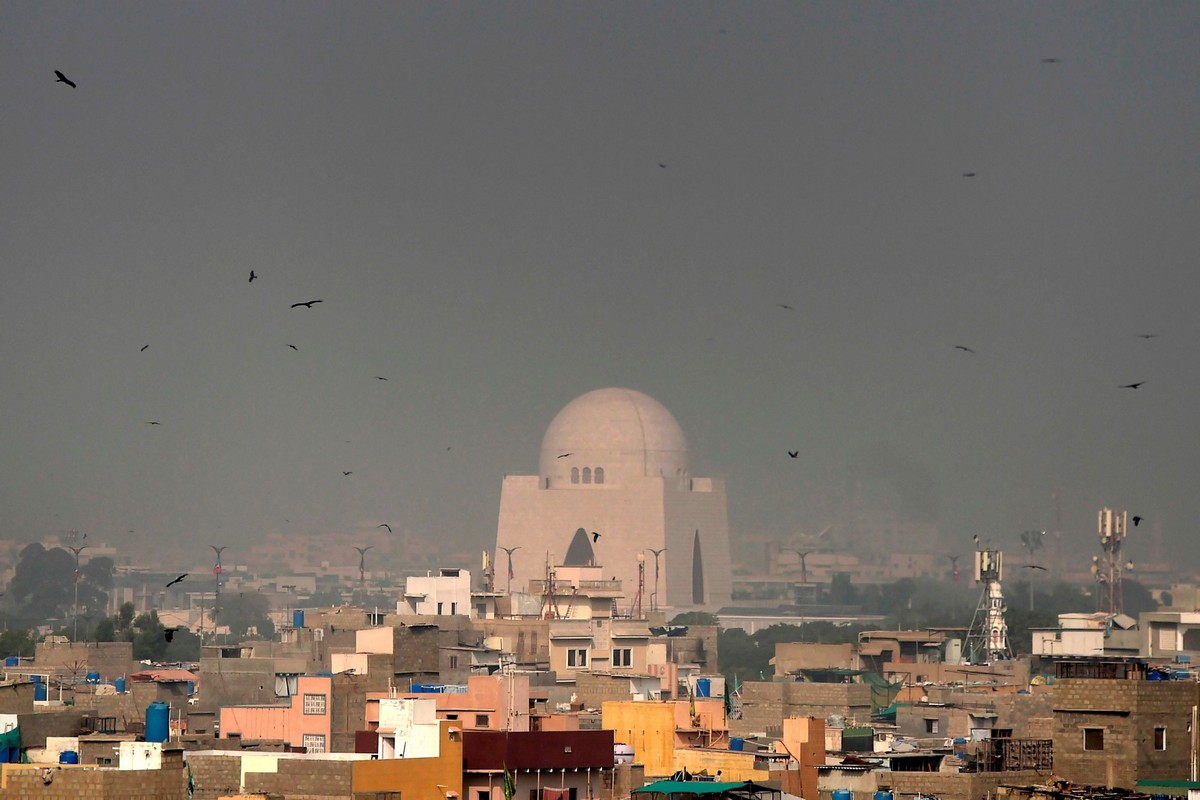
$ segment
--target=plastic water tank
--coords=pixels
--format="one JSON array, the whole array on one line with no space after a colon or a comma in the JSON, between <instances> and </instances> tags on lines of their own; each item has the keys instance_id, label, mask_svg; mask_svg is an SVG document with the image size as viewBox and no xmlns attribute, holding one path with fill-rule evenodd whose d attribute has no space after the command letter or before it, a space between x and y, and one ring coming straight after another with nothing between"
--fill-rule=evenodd
<instances>
[{"instance_id":1,"label":"plastic water tank","mask_svg":"<svg viewBox=\"0 0 1200 800\"><path fill-rule=\"evenodd\" d=\"M304 611L301 609L297 609L293 611L293 628L304 628L305 624L305 620Z\"/></svg>"},{"instance_id":2,"label":"plastic water tank","mask_svg":"<svg viewBox=\"0 0 1200 800\"><path fill-rule=\"evenodd\" d=\"M89 684L99 684L101 677L99 671L88 671L85 676L85 682Z\"/></svg>"},{"instance_id":3,"label":"plastic water tank","mask_svg":"<svg viewBox=\"0 0 1200 800\"><path fill-rule=\"evenodd\" d=\"M894 794L889 790L877 790L873 796L873 800L894 800Z\"/></svg>"},{"instance_id":4,"label":"plastic water tank","mask_svg":"<svg viewBox=\"0 0 1200 800\"><path fill-rule=\"evenodd\" d=\"M70 764L74 765L79 763L79 752L67 750L60 753L59 758L59 764Z\"/></svg>"},{"instance_id":5,"label":"plastic water tank","mask_svg":"<svg viewBox=\"0 0 1200 800\"><path fill-rule=\"evenodd\" d=\"M744 739L741 737L731 737L729 749L732 751L744 751Z\"/></svg>"},{"instance_id":6,"label":"plastic water tank","mask_svg":"<svg viewBox=\"0 0 1200 800\"><path fill-rule=\"evenodd\" d=\"M117 694L124 694L126 691L126 677L119 677L115 679L114 684Z\"/></svg>"},{"instance_id":7,"label":"plastic water tank","mask_svg":"<svg viewBox=\"0 0 1200 800\"><path fill-rule=\"evenodd\" d=\"M634 748L630 745L622 743L614 743L614 764L631 764L634 762L635 754Z\"/></svg>"},{"instance_id":8,"label":"plastic water tank","mask_svg":"<svg viewBox=\"0 0 1200 800\"><path fill-rule=\"evenodd\" d=\"M35 683L34 698L35 701L46 701L48 698L48 694L47 685L40 681Z\"/></svg>"},{"instance_id":9,"label":"plastic water tank","mask_svg":"<svg viewBox=\"0 0 1200 800\"><path fill-rule=\"evenodd\" d=\"M832 800L853 800L853 793L851 790L843 788L834 789L832 793Z\"/></svg>"},{"instance_id":10,"label":"plastic water tank","mask_svg":"<svg viewBox=\"0 0 1200 800\"><path fill-rule=\"evenodd\" d=\"M19 666L20 660L19 656L9 656L5 658L5 667L15 667Z\"/></svg>"},{"instance_id":11,"label":"plastic water tank","mask_svg":"<svg viewBox=\"0 0 1200 800\"><path fill-rule=\"evenodd\" d=\"M169 737L169 705L161 702L153 702L146 709L145 742L166 742Z\"/></svg>"},{"instance_id":12,"label":"plastic water tank","mask_svg":"<svg viewBox=\"0 0 1200 800\"><path fill-rule=\"evenodd\" d=\"M696 697L707 698L711 696L711 686L709 678L700 677L696 679Z\"/></svg>"}]
</instances>

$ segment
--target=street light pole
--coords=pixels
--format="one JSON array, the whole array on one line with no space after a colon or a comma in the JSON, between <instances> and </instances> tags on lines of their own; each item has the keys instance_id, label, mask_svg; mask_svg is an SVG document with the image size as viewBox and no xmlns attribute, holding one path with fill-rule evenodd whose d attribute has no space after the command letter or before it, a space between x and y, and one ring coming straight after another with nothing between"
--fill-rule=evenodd
<instances>
[{"instance_id":1,"label":"street light pole","mask_svg":"<svg viewBox=\"0 0 1200 800\"><path fill-rule=\"evenodd\" d=\"M359 570L360 600L365 610L366 607L365 582L365 553L374 547L372 546L360 547L356 546L354 549L360 554Z\"/></svg>"},{"instance_id":2,"label":"street light pole","mask_svg":"<svg viewBox=\"0 0 1200 800\"><path fill-rule=\"evenodd\" d=\"M73 618L73 626L72 643L77 642L78 612L78 594L79 582L81 577L80 568L80 553L89 546L83 545L78 547L71 547L67 548L75 555L74 586Z\"/></svg>"},{"instance_id":3,"label":"street light pole","mask_svg":"<svg viewBox=\"0 0 1200 800\"><path fill-rule=\"evenodd\" d=\"M215 562L213 570L215 583L214 598L214 602L211 614L213 621L212 632L215 641L217 630L217 623L216 618L219 607L219 598L221 574L222 574L221 555L228 546L222 546L208 545L215 552ZM201 606L201 625L203 622L203 610Z\"/></svg>"},{"instance_id":4,"label":"street light pole","mask_svg":"<svg viewBox=\"0 0 1200 800\"><path fill-rule=\"evenodd\" d=\"M657 610L657 603L659 587L659 558L661 554L665 552L667 548L666 547L659 549L647 548L654 555L655 561L654 590L652 597L652 610Z\"/></svg>"}]
</instances>

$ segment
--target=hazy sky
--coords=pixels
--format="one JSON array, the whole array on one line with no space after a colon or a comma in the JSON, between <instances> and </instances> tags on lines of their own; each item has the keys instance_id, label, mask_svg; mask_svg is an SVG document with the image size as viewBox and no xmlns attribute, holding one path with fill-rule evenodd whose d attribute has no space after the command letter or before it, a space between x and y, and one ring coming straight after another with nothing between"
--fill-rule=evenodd
<instances>
[{"instance_id":1,"label":"hazy sky","mask_svg":"<svg viewBox=\"0 0 1200 800\"><path fill-rule=\"evenodd\" d=\"M1198 176L1200 6L1193 2L461 3L8 3L0 4L0 275L0 536L28 538L76 528L119 544L150 536L181 543L181 558L204 560L207 542L244 545L269 532L366 531L382 521L461 548L493 545L502 475L535 473L541 435L560 407L590 389L622 385L650 394L673 412L690 440L693 474L728 478L732 532L791 534L823 525L851 467L885 454L930 479L929 512L950 539L988 532L1015 551L1020 530L1052 527L1056 489L1070 535L1091 552L1096 509L1125 506L1182 548L1200 529ZM76 90L54 81L55 68L79 83Z\"/></svg>"}]
</instances>

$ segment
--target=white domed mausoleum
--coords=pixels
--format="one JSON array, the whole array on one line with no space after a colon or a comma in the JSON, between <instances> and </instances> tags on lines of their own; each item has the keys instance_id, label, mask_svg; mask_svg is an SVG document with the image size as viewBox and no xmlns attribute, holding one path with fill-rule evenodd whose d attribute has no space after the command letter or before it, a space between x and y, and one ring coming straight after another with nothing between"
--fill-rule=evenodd
<instances>
[{"instance_id":1,"label":"white domed mausoleum","mask_svg":"<svg viewBox=\"0 0 1200 800\"><path fill-rule=\"evenodd\" d=\"M596 565L623 582L626 606L637 592L638 553L645 555L644 611L656 606L673 608L718 607L729 602L731 591L730 551L725 481L690 475L686 437L672 414L653 398L631 389L607 388L586 393L566 405L551 422L541 443L539 475L506 476L502 489L494 565L498 590L508 588L509 556L504 550L512 550L512 590L525 591L530 580L545 578L547 563L566 566ZM655 557L651 550L659 550L658 597L654 595Z\"/></svg>"}]
</instances>

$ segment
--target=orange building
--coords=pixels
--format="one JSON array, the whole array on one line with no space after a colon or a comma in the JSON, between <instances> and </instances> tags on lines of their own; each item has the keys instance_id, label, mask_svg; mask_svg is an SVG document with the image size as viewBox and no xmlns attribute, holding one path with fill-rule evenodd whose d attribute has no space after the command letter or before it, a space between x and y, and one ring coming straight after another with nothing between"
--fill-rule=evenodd
<instances>
[{"instance_id":1,"label":"orange building","mask_svg":"<svg viewBox=\"0 0 1200 800\"><path fill-rule=\"evenodd\" d=\"M459 726L449 721L441 721L437 754L431 757L397 758L354 762L353 767L352 791L354 797L393 792L401 794L407 800L455 800L461 796L463 781L463 736Z\"/></svg>"}]
</instances>

